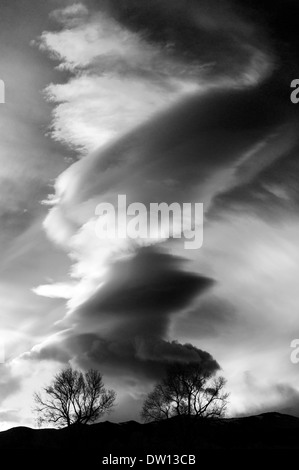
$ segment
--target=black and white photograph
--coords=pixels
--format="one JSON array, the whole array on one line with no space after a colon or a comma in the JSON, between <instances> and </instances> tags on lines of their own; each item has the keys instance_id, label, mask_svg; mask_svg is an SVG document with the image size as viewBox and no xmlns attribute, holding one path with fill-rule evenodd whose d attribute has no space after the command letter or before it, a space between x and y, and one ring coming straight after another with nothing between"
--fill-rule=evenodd
<instances>
[{"instance_id":1,"label":"black and white photograph","mask_svg":"<svg viewBox=\"0 0 299 470\"><path fill-rule=\"evenodd\" d=\"M100 469L110 465L128 468L183 465L198 469L206 456L262 451L272 457L277 450L289 455L299 450L299 0L0 0L0 450L62 450L78 455L87 451Z\"/></svg>"}]
</instances>

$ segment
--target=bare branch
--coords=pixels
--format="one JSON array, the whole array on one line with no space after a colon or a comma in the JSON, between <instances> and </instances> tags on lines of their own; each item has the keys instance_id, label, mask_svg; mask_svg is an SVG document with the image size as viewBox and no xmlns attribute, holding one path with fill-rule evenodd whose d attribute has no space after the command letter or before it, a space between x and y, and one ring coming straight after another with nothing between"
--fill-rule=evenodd
<instances>
[{"instance_id":1,"label":"bare branch","mask_svg":"<svg viewBox=\"0 0 299 470\"><path fill-rule=\"evenodd\" d=\"M147 396L142 409L141 416L144 421L157 421L169 418L176 415L192 415L200 417L220 417L224 416L226 407L228 402L228 394L223 392L226 382L223 377L213 378L214 373L203 369L202 365L197 363L190 363L188 364L174 364L168 369L167 374L160 384L157 384L152 392Z\"/></svg>"},{"instance_id":2,"label":"bare branch","mask_svg":"<svg viewBox=\"0 0 299 470\"><path fill-rule=\"evenodd\" d=\"M43 389L43 395L40 393L34 393L35 411L39 417L38 419L39 423L45 422L52 423L59 426L70 425L76 423L86 424L94 422L104 414L110 412L116 399L116 395L114 391L105 389L101 375L98 371L91 369L84 374L69 367L61 371L55 375L52 384Z\"/></svg>"}]
</instances>

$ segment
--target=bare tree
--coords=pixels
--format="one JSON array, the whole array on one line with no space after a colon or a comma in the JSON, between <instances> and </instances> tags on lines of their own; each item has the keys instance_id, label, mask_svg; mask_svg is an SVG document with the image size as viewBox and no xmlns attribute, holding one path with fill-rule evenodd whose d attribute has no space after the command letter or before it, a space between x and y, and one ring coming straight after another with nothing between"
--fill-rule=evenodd
<instances>
[{"instance_id":1,"label":"bare tree","mask_svg":"<svg viewBox=\"0 0 299 470\"><path fill-rule=\"evenodd\" d=\"M34 410L38 415L38 421L40 425L45 422L52 423L59 427L76 423L85 424L94 422L100 418L105 413L110 412L115 402L116 394L113 390L106 390L104 386L101 374L97 371L92 369L85 373L80 372L69 367L56 374L51 385L44 387L43 394L39 393L34 393L34 400L36 405Z\"/></svg>"},{"instance_id":2,"label":"bare tree","mask_svg":"<svg viewBox=\"0 0 299 470\"><path fill-rule=\"evenodd\" d=\"M167 391L161 383L155 386L153 391L148 394L147 398L144 403L142 411L142 418L146 421L158 421L169 418L171 416L172 404L169 399Z\"/></svg>"},{"instance_id":3,"label":"bare tree","mask_svg":"<svg viewBox=\"0 0 299 470\"><path fill-rule=\"evenodd\" d=\"M176 415L206 417L221 417L225 415L225 411L228 403L228 393L223 392L226 382L223 377L215 377L215 372L207 371L203 370L200 364L196 363L190 363L188 364L175 364L168 369L166 376L161 383L157 384L154 389L147 397L143 406L141 415L144 421L156 421L169 418Z\"/></svg>"}]
</instances>

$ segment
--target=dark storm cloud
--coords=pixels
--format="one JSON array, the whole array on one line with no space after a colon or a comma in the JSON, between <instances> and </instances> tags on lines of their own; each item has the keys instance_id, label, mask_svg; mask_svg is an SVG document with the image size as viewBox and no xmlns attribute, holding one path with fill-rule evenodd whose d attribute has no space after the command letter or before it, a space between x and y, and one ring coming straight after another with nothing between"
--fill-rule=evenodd
<instances>
[{"instance_id":1,"label":"dark storm cloud","mask_svg":"<svg viewBox=\"0 0 299 470\"><path fill-rule=\"evenodd\" d=\"M38 351L34 351L22 357L32 360L46 360L51 359L64 363L72 359L81 367L85 368L92 367L98 368L108 377L117 378L129 385L131 380L136 381L144 380L151 381L161 378L165 373L166 367L173 363L187 363L196 362L201 364L204 370L211 372L219 371L220 367L216 360L208 353L190 344L182 344L176 341L167 341L144 333L137 336L133 333L125 335L126 325L123 329L123 336L120 330L118 336L112 336L93 333L78 334L74 331L66 334L64 340L54 348L46 345Z\"/></svg>"},{"instance_id":2,"label":"dark storm cloud","mask_svg":"<svg viewBox=\"0 0 299 470\"><path fill-rule=\"evenodd\" d=\"M34 361L53 360L65 364L70 360L74 361L81 367L86 369L90 367L99 368L105 376L116 378L130 385L130 380L137 381L143 380L152 381L162 377L168 365L177 362L183 363L200 362L205 370L212 372L219 370L220 366L210 354L190 344L182 344L176 341L167 341L144 333L137 335L129 331L126 324L121 331L111 337L97 333L78 333L76 327L73 331L65 332L61 341L54 344L44 345L24 354L21 358Z\"/></svg>"},{"instance_id":3,"label":"dark storm cloud","mask_svg":"<svg viewBox=\"0 0 299 470\"><path fill-rule=\"evenodd\" d=\"M79 337L71 338L71 343L84 343L86 348L85 353L76 358L79 364L86 367L91 363L96 367L100 367L107 375L121 378L126 380L134 378L140 380L156 380L162 377L165 373L165 369L170 364L178 362L183 363L189 363L193 362L200 363L205 370L211 372L215 372L221 368L213 357L208 353L190 344L181 344L175 341L167 341L154 337L144 335L125 340L120 337L114 339L94 337ZM73 351L77 351L77 345Z\"/></svg>"},{"instance_id":4,"label":"dark storm cloud","mask_svg":"<svg viewBox=\"0 0 299 470\"><path fill-rule=\"evenodd\" d=\"M116 335L122 336L146 335L162 337L166 334L170 316L188 304L198 295L213 284L213 280L184 270L184 260L157 250L153 248L143 248L134 257L116 262L110 269L107 280L94 296L76 310L73 316L75 322L79 320L85 323L89 321L98 323L107 315L112 324L117 321L120 325L115 324Z\"/></svg>"},{"instance_id":5,"label":"dark storm cloud","mask_svg":"<svg viewBox=\"0 0 299 470\"><path fill-rule=\"evenodd\" d=\"M61 341L58 340L56 344L50 343L33 350L27 357L31 359L52 359L65 362L73 357L84 367L91 362L102 368L107 374L138 375L154 378L162 374L167 364L178 361L187 362L201 360L209 367L217 369L218 365L209 354L188 344L184 345L174 342L165 341L171 319L175 314L213 284L211 279L187 271L184 267L184 260L151 247L140 250L136 256L116 262L110 269L108 278L93 297L77 308L71 316L65 320L65 327L68 323L75 324L74 328L61 334Z\"/></svg>"}]
</instances>

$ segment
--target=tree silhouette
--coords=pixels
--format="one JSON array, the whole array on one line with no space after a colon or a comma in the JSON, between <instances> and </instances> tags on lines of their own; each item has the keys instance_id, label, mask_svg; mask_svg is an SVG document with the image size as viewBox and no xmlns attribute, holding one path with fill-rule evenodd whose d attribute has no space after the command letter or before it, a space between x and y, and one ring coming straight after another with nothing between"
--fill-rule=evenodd
<instances>
[{"instance_id":1,"label":"tree silhouette","mask_svg":"<svg viewBox=\"0 0 299 470\"><path fill-rule=\"evenodd\" d=\"M98 371L91 369L87 372L83 373L69 367L56 374L50 386L44 387L43 394L39 393L34 393L34 400L36 405L34 410L38 415L38 421L40 425L45 422L52 423L58 427L65 426L69 426L74 423L81 424L85 424L94 422L107 412L110 412L115 402L116 394L113 390L106 390L104 386L101 374Z\"/></svg>"},{"instance_id":2,"label":"tree silhouette","mask_svg":"<svg viewBox=\"0 0 299 470\"><path fill-rule=\"evenodd\" d=\"M201 365L197 363L190 363L188 364L175 364L168 368L166 376L161 382L154 387L153 391L149 393L143 405L141 416L144 421L157 421L169 418L176 415L206 417L221 417L225 415L226 407L228 403L228 393L223 392L226 382L223 377L215 377L215 372L206 371L202 369Z\"/></svg>"}]
</instances>

